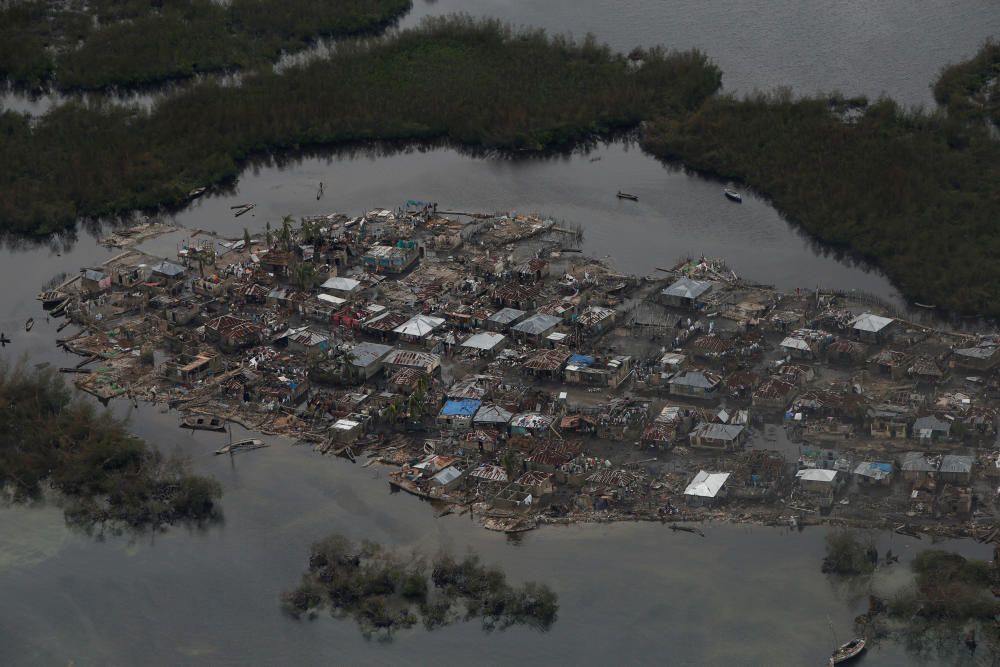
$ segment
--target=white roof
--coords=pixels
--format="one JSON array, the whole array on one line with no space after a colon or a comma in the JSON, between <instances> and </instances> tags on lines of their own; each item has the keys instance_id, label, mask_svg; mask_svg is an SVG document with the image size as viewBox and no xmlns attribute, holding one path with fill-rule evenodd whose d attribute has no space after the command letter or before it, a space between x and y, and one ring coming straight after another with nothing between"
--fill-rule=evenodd
<instances>
[{"instance_id":1,"label":"white roof","mask_svg":"<svg viewBox=\"0 0 1000 667\"><path fill-rule=\"evenodd\" d=\"M694 478L685 490L684 494L692 496L714 498L722 488L731 473L711 473L701 470Z\"/></svg>"},{"instance_id":2,"label":"white roof","mask_svg":"<svg viewBox=\"0 0 1000 667\"><path fill-rule=\"evenodd\" d=\"M851 323L852 327L857 330L876 333L895 321L893 319L876 315L869 313L865 313L855 318Z\"/></svg>"},{"instance_id":3,"label":"white roof","mask_svg":"<svg viewBox=\"0 0 1000 667\"><path fill-rule=\"evenodd\" d=\"M392 330L396 333L418 337L422 337L429 334L438 327L444 324L445 320L442 318L419 314Z\"/></svg>"},{"instance_id":4,"label":"white roof","mask_svg":"<svg viewBox=\"0 0 1000 667\"><path fill-rule=\"evenodd\" d=\"M333 426L334 429L343 430L350 430L359 426L360 426L360 423L355 421L341 418Z\"/></svg>"},{"instance_id":5,"label":"white roof","mask_svg":"<svg viewBox=\"0 0 1000 667\"><path fill-rule=\"evenodd\" d=\"M800 338L790 336L781 341L780 346L783 347L806 351L810 351L811 349L808 343L804 340Z\"/></svg>"},{"instance_id":6,"label":"white roof","mask_svg":"<svg viewBox=\"0 0 1000 667\"><path fill-rule=\"evenodd\" d=\"M681 364L686 360L686 356L683 354L670 352L663 355L660 360L660 364L673 366Z\"/></svg>"},{"instance_id":7,"label":"white roof","mask_svg":"<svg viewBox=\"0 0 1000 667\"><path fill-rule=\"evenodd\" d=\"M338 306L345 304L346 300L342 298L331 295L325 294L318 294L316 298L321 301L329 303L333 305Z\"/></svg>"},{"instance_id":8,"label":"white roof","mask_svg":"<svg viewBox=\"0 0 1000 667\"><path fill-rule=\"evenodd\" d=\"M345 292L349 292L355 290L361 285L360 281L349 278L341 277L331 277L324 282L320 287L320 289L327 290L333 290Z\"/></svg>"},{"instance_id":9,"label":"white roof","mask_svg":"<svg viewBox=\"0 0 1000 667\"><path fill-rule=\"evenodd\" d=\"M501 334L493 332L482 332L473 335L468 338L462 343L462 347L473 348L483 350L491 350L504 340L505 336Z\"/></svg>"},{"instance_id":10,"label":"white roof","mask_svg":"<svg viewBox=\"0 0 1000 667\"><path fill-rule=\"evenodd\" d=\"M799 471L796 475L797 478L807 481L826 482L828 483L833 482L837 475L837 470L815 469L805 469Z\"/></svg>"}]
</instances>

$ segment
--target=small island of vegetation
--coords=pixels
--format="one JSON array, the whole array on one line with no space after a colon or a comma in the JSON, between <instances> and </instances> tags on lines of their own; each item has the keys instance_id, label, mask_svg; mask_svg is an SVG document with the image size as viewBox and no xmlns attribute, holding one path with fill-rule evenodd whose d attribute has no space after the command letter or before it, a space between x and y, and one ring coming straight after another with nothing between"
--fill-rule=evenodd
<instances>
[{"instance_id":1,"label":"small island of vegetation","mask_svg":"<svg viewBox=\"0 0 1000 667\"><path fill-rule=\"evenodd\" d=\"M179 460L169 460L129 433L123 423L105 412L98 411L91 402L75 399L58 376L47 370L32 372L22 367L0 366L0 403L3 407L3 428L0 437L0 487L8 502L24 502L42 499L50 489L64 507L67 523L86 530L157 529L176 522L205 522L219 518L218 499L222 488L214 479L188 474Z\"/></svg>"},{"instance_id":2,"label":"small island of vegetation","mask_svg":"<svg viewBox=\"0 0 1000 667\"><path fill-rule=\"evenodd\" d=\"M967 648L974 653L979 642L985 642L996 655L1000 639L994 619L1000 612L1000 601L997 596L1000 574L997 564L938 549L923 550L916 554L910 563L912 582L901 587L896 582L888 583L889 592L879 591L891 580L885 580L872 587L872 577L878 567L890 567L900 559L889 552L881 561L873 540L850 530L840 530L827 534L823 572L867 583L869 599L867 612L857 617L858 632L872 639L893 636L903 639L912 652L927 653L933 648L954 646L958 638L963 637Z\"/></svg>"},{"instance_id":3,"label":"small island of vegetation","mask_svg":"<svg viewBox=\"0 0 1000 667\"><path fill-rule=\"evenodd\" d=\"M314 544L310 552L309 568L298 587L282 595L283 608L296 618L306 615L314 618L319 610L327 607L335 617L353 619L366 637L390 637L394 631L422 624L429 630L460 620L480 619L485 630L521 625L547 631L555 621L558 610L557 596L547 586L528 582L521 588L512 587L501 570L483 565L475 555L468 555L460 560L448 555L439 555L430 563L416 555L405 558L371 542L354 543L341 535L332 535Z\"/></svg>"}]
</instances>

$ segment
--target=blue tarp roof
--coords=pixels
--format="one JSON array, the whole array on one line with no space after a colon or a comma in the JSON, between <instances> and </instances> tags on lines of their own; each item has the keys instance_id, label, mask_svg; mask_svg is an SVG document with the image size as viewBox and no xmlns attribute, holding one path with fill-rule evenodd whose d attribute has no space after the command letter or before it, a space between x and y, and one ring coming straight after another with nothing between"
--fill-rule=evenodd
<instances>
[{"instance_id":1,"label":"blue tarp roof","mask_svg":"<svg viewBox=\"0 0 1000 667\"><path fill-rule=\"evenodd\" d=\"M578 354L574 354L569 358L568 363L572 365L583 366L589 366L593 365L595 361L594 357L588 355Z\"/></svg>"},{"instance_id":2,"label":"blue tarp roof","mask_svg":"<svg viewBox=\"0 0 1000 667\"><path fill-rule=\"evenodd\" d=\"M481 405L481 401L473 399L467 399L455 400L453 399L446 402L441 411L441 416L466 416L471 417L475 415Z\"/></svg>"}]
</instances>

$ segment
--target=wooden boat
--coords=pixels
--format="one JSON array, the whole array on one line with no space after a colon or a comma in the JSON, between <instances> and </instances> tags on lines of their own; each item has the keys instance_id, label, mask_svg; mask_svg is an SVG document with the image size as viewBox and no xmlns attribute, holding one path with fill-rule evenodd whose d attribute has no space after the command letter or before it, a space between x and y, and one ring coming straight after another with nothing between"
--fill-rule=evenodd
<instances>
[{"instance_id":1,"label":"wooden boat","mask_svg":"<svg viewBox=\"0 0 1000 667\"><path fill-rule=\"evenodd\" d=\"M25 330L29 332L32 328L34 323L34 319L30 317L29 317L25 324Z\"/></svg>"},{"instance_id":2,"label":"wooden boat","mask_svg":"<svg viewBox=\"0 0 1000 667\"><path fill-rule=\"evenodd\" d=\"M252 210L255 208L255 204L247 204L237 209L234 214L234 217L239 217Z\"/></svg>"},{"instance_id":3,"label":"wooden boat","mask_svg":"<svg viewBox=\"0 0 1000 667\"><path fill-rule=\"evenodd\" d=\"M482 526L488 530L511 534L529 531L537 528L537 520L524 517L488 517L482 520Z\"/></svg>"},{"instance_id":4,"label":"wooden boat","mask_svg":"<svg viewBox=\"0 0 1000 667\"><path fill-rule=\"evenodd\" d=\"M831 666L843 663L856 658L865 649L866 643L863 638L855 638L837 648L832 654L828 664Z\"/></svg>"},{"instance_id":5,"label":"wooden boat","mask_svg":"<svg viewBox=\"0 0 1000 667\"><path fill-rule=\"evenodd\" d=\"M245 439L227 445L215 451L215 455L234 454L241 451L248 451L269 446L261 440L257 439Z\"/></svg>"},{"instance_id":6,"label":"wooden boat","mask_svg":"<svg viewBox=\"0 0 1000 667\"><path fill-rule=\"evenodd\" d=\"M43 308L48 309L54 308L66 301L69 297L69 295L63 292L56 290L51 290L42 293L37 297L42 303Z\"/></svg>"},{"instance_id":7,"label":"wooden boat","mask_svg":"<svg viewBox=\"0 0 1000 667\"><path fill-rule=\"evenodd\" d=\"M206 415L191 415L186 417L182 420L181 427L196 430L204 430L222 432L226 431L226 420L218 416Z\"/></svg>"},{"instance_id":8,"label":"wooden boat","mask_svg":"<svg viewBox=\"0 0 1000 667\"><path fill-rule=\"evenodd\" d=\"M207 187L200 187L192 190L188 192L188 198L192 200L202 195L207 191Z\"/></svg>"},{"instance_id":9,"label":"wooden boat","mask_svg":"<svg viewBox=\"0 0 1000 667\"><path fill-rule=\"evenodd\" d=\"M620 199L625 199L633 201L638 201L638 196L636 195L620 191L615 194Z\"/></svg>"},{"instance_id":10,"label":"wooden boat","mask_svg":"<svg viewBox=\"0 0 1000 667\"><path fill-rule=\"evenodd\" d=\"M733 189L729 188L724 188L724 195L729 199L737 203L742 203L742 197L740 193Z\"/></svg>"}]
</instances>

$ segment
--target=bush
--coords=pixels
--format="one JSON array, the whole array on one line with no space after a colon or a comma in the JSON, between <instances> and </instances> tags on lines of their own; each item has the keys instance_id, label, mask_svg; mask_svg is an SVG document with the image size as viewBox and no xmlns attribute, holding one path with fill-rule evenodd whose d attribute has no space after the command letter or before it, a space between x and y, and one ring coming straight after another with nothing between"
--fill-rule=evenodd
<instances>
[{"instance_id":1,"label":"bush","mask_svg":"<svg viewBox=\"0 0 1000 667\"><path fill-rule=\"evenodd\" d=\"M129 433L124 424L105 413L98 413L89 403L74 400L59 377L50 371L28 372L22 367L11 368L0 365L0 404L4 405L5 428L0 435L0 486L10 488L17 500L41 497L45 486L52 488L67 502L66 517L69 522L87 529L106 524L121 524L130 528L157 527L177 521L199 521L218 517L217 500L221 495L221 486L214 480L187 474L181 465L165 462L160 454Z\"/></svg>"},{"instance_id":2,"label":"bush","mask_svg":"<svg viewBox=\"0 0 1000 667\"><path fill-rule=\"evenodd\" d=\"M457 617L452 611L454 603L459 602L464 606L465 618L482 618L483 629L504 628L516 624L525 624L545 631L556 619L558 607L556 594L544 585L528 583L521 590L510 586L501 570L482 566L477 557L471 554L459 561L448 555L441 555L434 561L430 578L435 590L432 596L424 563L421 558L411 557L409 566L404 564L401 558L370 542L355 545L341 535L332 535L314 544L309 559L309 570L296 589L280 596L283 608L294 617L326 603L333 614L352 617L365 637L375 634L388 638L395 629L409 627L420 621L428 631L445 625Z\"/></svg>"},{"instance_id":3,"label":"bush","mask_svg":"<svg viewBox=\"0 0 1000 667\"><path fill-rule=\"evenodd\" d=\"M826 534L826 555L823 562L823 572L844 575L850 575L867 574L873 572L878 556L871 541L863 542L855 532L847 530L832 530Z\"/></svg>"}]
</instances>

